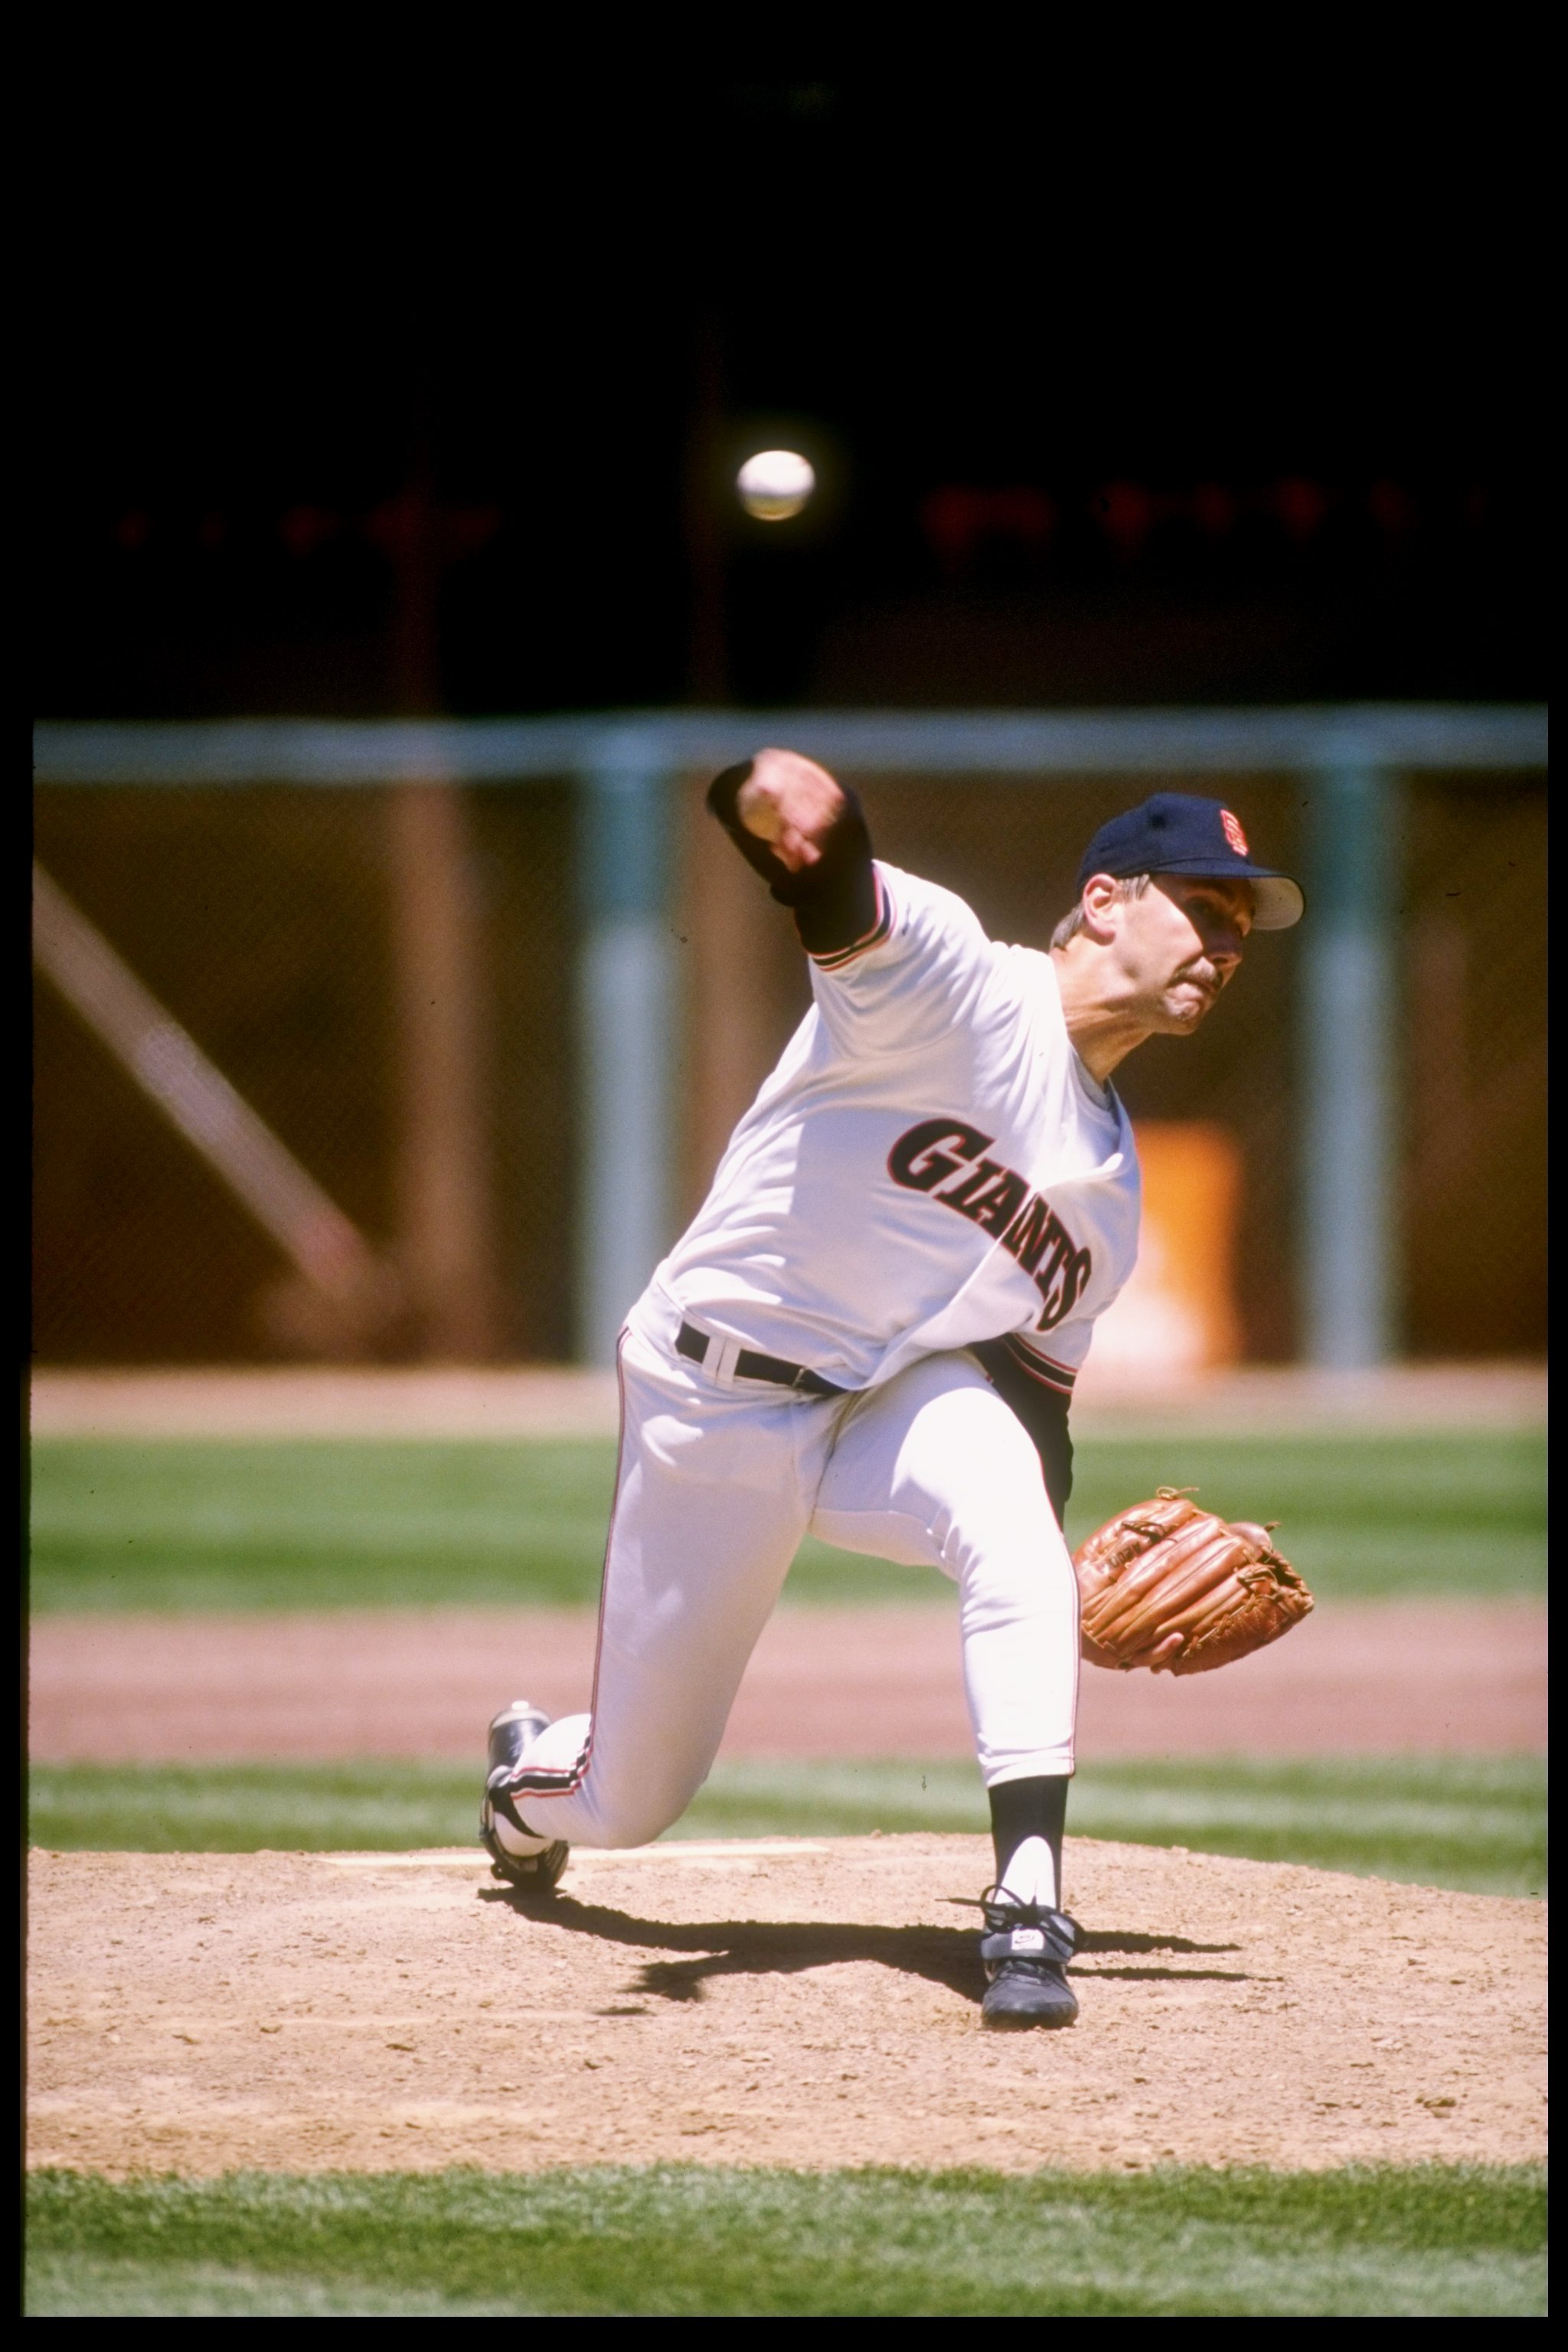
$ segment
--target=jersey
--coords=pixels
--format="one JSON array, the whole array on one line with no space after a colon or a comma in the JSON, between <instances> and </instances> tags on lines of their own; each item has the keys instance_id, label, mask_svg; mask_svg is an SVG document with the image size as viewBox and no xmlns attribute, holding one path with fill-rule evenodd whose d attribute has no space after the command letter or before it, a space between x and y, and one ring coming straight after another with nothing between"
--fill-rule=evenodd
<instances>
[{"instance_id":1,"label":"jersey","mask_svg":"<svg viewBox=\"0 0 1568 2352\"><path fill-rule=\"evenodd\" d=\"M847 1390L876 1388L923 1356L1008 1336L1033 1379L1067 1398L1088 1350L1093 1324L1123 1286L1136 1258L1141 1185L1131 1123L1114 1090L1095 1084L1071 1045L1050 955L991 940L969 906L947 889L875 860L871 922L857 940L811 954L813 1004L727 1147L704 1206L654 1278L682 1316L712 1333L808 1367Z\"/></svg>"}]
</instances>

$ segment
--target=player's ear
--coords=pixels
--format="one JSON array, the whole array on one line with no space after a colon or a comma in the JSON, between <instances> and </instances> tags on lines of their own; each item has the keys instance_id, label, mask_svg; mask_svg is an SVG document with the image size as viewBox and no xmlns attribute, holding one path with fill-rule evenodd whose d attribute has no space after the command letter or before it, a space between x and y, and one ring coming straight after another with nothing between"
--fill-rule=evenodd
<instances>
[{"instance_id":1,"label":"player's ear","mask_svg":"<svg viewBox=\"0 0 1568 2352\"><path fill-rule=\"evenodd\" d=\"M1099 944L1107 944L1115 934L1116 921L1113 910L1125 902L1116 879L1106 875L1092 875L1085 883L1080 896L1081 932Z\"/></svg>"}]
</instances>

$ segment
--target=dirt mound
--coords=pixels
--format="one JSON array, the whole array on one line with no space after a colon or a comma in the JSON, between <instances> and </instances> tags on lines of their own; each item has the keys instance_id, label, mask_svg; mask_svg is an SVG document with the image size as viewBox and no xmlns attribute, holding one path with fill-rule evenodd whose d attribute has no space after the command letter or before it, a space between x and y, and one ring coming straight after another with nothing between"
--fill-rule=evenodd
<instances>
[{"instance_id":1,"label":"dirt mound","mask_svg":"<svg viewBox=\"0 0 1568 2352\"><path fill-rule=\"evenodd\" d=\"M1085 1928L1075 1976L1084 2013L1072 2032L1020 2038L981 2035L973 1899L987 1874L988 1848L976 1838L925 1836L668 1846L574 1858L561 1897L531 1915L468 1853L397 1855L34 1855L30 1912L31 2160L107 2171L434 2168L460 2163L521 2170L566 2162L666 2158L794 2165L1135 2166L1167 2160L1321 2167L1354 2159L1530 2159L1543 2149L1543 1906L1159 1849L1073 1841L1068 1901Z\"/></svg>"}]
</instances>

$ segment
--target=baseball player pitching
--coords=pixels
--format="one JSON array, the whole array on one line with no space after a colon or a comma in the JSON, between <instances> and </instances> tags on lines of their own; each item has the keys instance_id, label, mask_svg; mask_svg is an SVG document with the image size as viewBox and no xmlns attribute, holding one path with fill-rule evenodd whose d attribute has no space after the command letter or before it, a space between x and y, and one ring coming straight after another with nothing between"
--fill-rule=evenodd
<instances>
[{"instance_id":1,"label":"baseball player pitching","mask_svg":"<svg viewBox=\"0 0 1568 2352\"><path fill-rule=\"evenodd\" d=\"M993 941L959 897L876 858L857 797L809 758L773 748L716 779L710 809L793 918L810 964L814 1003L730 1141L702 1209L629 1312L618 1346L623 1427L589 1710L552 1721L520 1700L493 1720L480 1835L500 1876L542 1894L557 1881L573 1841L610 1848L649 1842L677 1820L708 1776L744 1669L803 1537L942 1572L957 1583L963 1680L994 1839L995 1881L982 1898L984 2025L1064 2026L1077 2016L1061 1872L1079 1668L1081 1593L1061 1525L1072 1475L1068 1409L1095 1326L1133 1268L1141 1185L1131 1128L1110 1075L1149 1036L1193 1034L1238 971L1248 934L1295 924L1304 905L1297 882L1252 858L1240 824L1219 802L1162 792L1099 829L1082 856L1078 897L1044 952ZM1118 1663L1180 1666L1190 1615Z\"/></svg>"}]
</instances>

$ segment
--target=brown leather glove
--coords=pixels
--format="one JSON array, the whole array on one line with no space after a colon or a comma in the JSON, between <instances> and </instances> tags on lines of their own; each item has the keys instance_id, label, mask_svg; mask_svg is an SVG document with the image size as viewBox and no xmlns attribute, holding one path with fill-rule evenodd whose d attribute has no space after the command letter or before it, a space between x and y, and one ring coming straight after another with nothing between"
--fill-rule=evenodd
<instances>
[{"instance_id":1,"label":"brown leather glove","mask_svg":"<svg viewBox=\"0 0 1568 2352\"><path fill-rule=\"evenodd\" d=\"M1252 1522L1229 1523L1197 1508L1185 1491L1161 1487L1156 1497L1121 1512L1088 1538L1073 1557L1081 1595L1081 1654L1092 1664L1126 1670L1139 1666L1182 1675L1202 1672L1240 1658L1279 1638L1313 1609L1313 1599L1301 1578L1272 1547L1269 1529Z\"/></svg>"}]
</instances>

